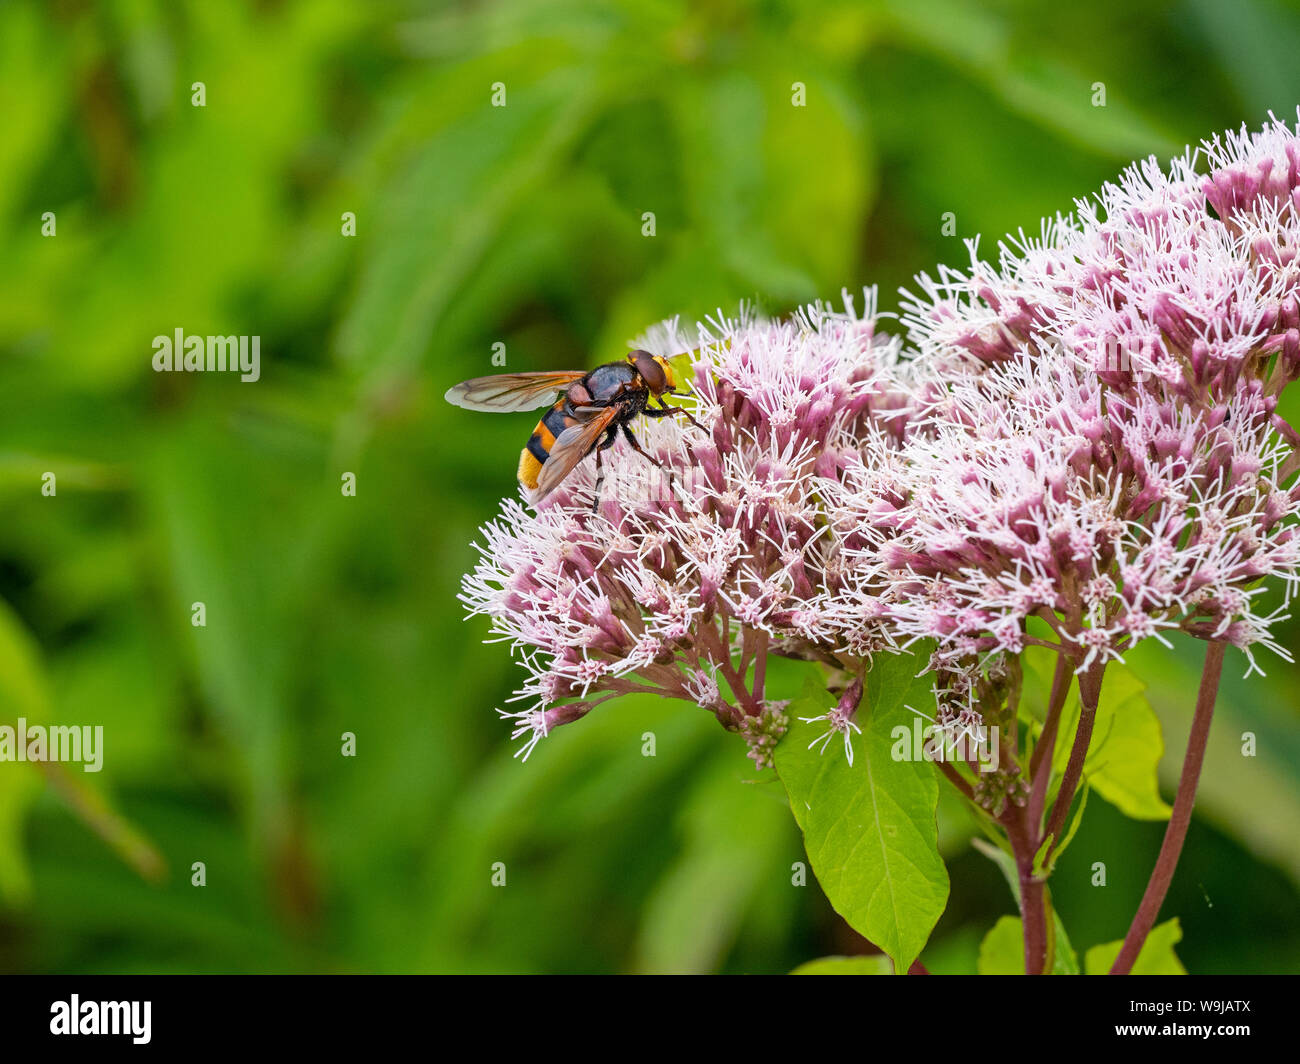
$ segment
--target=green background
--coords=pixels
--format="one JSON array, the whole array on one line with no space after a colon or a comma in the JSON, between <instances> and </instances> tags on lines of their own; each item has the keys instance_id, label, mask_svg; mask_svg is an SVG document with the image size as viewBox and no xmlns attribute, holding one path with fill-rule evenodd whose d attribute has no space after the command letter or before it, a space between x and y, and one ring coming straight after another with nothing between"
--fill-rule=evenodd
<instances>
[{"instance_id":1,"label":"green background","mask_svg":"<svg viewBox=\"0 0 1300 1064\"><path fill-rule=\"evenodd\" d=\"M508 369L579 368L618 356L647 323L756 299L773 312L878 282L885 311L916 270L966 261L961 239L1037 227L1140 155L1168 157L1202 136L1300 104L1300 13L1273 0L982 4L919 0L864 3L249 3L51 0L0 5L0 717L104 726L105 769L96 775L0 762L0 969L12 971L783 971L818 955L864 949L816 888L790 885L803 848L778 783L756 779L740 743L691 706L626 699L556 733L521 765L495 712L522 675L455 600L476 528L514 488L513 471L531 419L472 415L442 402L450 383L491 370L492 344L505 343ZM1300 971L1300 671L1274 659L1250 682L1232 654L1192 834L1164 915L1182 917L1181 957L1192 971ZM1056 904L1079 950L1123 935L1163 832L1095 799L1054 881ZM996 868L968 846L969 824L943 805L941 831L954 897L923 958L933 971L973 970L980 937L1013 905ZM152 337L175 330L261 336L262 380L152 372ZM1132 656L1166 725L1166 796L1184 744L1200 648ZM1257 734L1258 757L1240 756L1242 732ZM342 732L356 733L358 756L340 757ZM507 107L488 106L493 82L506 85ZM356 212L356 237L340 235L342 212ZM355 499L339 492L345 470L358 475ZM44 211L57 213L57 237L41 236ZM206 603L207 627L190 626L194 601ZM190 885L192 862L206 863L207 886ZM39 493L45 471L57 473L58 496ZM206 84L206 108L190 106L194 81ZM1090 885L1095 861L1107 864L1107 887Z\"/></svg>"}]
</instances>

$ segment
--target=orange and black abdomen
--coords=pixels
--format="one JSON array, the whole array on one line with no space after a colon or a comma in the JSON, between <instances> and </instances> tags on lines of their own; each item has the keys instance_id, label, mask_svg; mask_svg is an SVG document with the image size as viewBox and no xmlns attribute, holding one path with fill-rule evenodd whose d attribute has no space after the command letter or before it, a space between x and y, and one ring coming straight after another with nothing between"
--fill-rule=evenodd
<instances>
[{"instance_id":1,"label":"orange and black abdomen","mask_svg":"<svg viewBox=\"0 0 1300 1064\"><path fill-rule=\"evenodd\" d=\"M556 439L565 428L577 422L575 418L565 416L564 409L568 401L567 397L561 399L545 413L534 429L521 455L518 471L518 481L530 491L537 487L538 477Z\"/></svg>"}]
</instances>

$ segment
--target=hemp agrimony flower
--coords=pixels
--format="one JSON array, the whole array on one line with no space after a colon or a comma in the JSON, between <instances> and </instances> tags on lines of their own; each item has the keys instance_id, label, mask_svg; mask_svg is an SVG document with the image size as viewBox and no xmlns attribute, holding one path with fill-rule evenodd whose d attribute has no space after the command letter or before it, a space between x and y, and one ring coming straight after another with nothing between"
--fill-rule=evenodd
<instances>
[{"instance_id":1,"label":"hemp agrimony flower","mask_svg":"<svg viewBox=\"0 0 1300 1064\"><path fill-rule=\"evenodd\" d=\"M941 269L936 277L920 275L921 295L909 297L905 319L920 350L945 364L989 365L1057 345L1074 355L1108 387L1129 391L1150 380L1184 402L1208 407L1231 398L1240 388L1258 388L1269 400L1300 373L1300 136L1295 128L1275 120L1260 132L1228 134L1174 160L1166 173L1153 158L1134 165L1093 200L1078 200L1075 214L1044 223L1040 237L1000 244L997 267L978 259L978 242L970 242L971 265L966 272ZM1289 426L1277 425L1294 442Z\"/></svg>"},{"instance_id":2,"label":"hemp agrimony flower","mask_svg":"<svg viewBox=\"0 0 1300 1064\"><path fill-rule=\"evenodd\" d=\"M882 544L905 585L894 613L903 631L963 642L967 650L1017 651L1027 616L1047 618L1084 667L1172 626L1244 649L1260 643L1288 656L1268 635L1274 615L1251 608L1265 577L1297 580L1294 430L1277 413L1277 395L1300 371L1300 139L1295 129L1275 121L1259 133L1216 138L1161 170L1152 159L1132 167L1070 217L1044 224L1042 239L1002 246L998 268L981 261L972 242L970 270L919 277L923 295L909 301L910 337L944 383L930 407L927 432L914 434L904 459L915 485L901 535ZM912 599L920 578L943 578L927 599Z\"/></svg>"},{"instance_id":3,"label":"hemp agrimony flower","mask_svg":"<svg viewBox=\"0 0 1300 1064\"><path fill-rule=\"evenodd\" d=\"M897 438L911 408L895 377L900 343L877 333L871 294L865 315L813 305L787 322L748 317L705 323L690 361L696 419L705 430L665 420L644 425L643 447L662 464L662 472L618 445L606 454L604 486L593 511L594 474L585 462L533 513L512 499L483 531L480 562L464 582L462 598L471 613L490 616L496 636L512 642L530 676L515 697L533 704L512 714L525 756L552 727L575 719L620 692L648 692L688 701L712 711L727 728L744 732L761 763L781 708L765 698L766 661L770 652L822 660L856 671L883 637L856 616L851 625L823 610L843 583L844 541L828 524L820 486L859 462L864 434L885 441Z\"/></svg>"},{"instance_id":4,"label":"hemp agrimony flower","mask_svg":"<svg viewBox=\"0 0 1300 1064\"><path fill-rule=\"evenodd\" d=\"M1247 652L1257 643L1290 657L1268 634L1272 617L1253 609L1261 578L1276 576L1295 581L1300 552L1293 522L1300 510L1295 490L1284 487L1292 450L1273 430L1264 398L1248 388L1209 411L1141 390L1115 396L1080 363L1051 349L997 363L980 376L960 375L922 417L899 451L901 476L882 497L878 479L855 466L827 489L832 520L860 528L862 567L883 561L889 575L879 589L891 629L907 641L932 637L946 656L1018 652L1027 644L1026 621L1040 616L1084 669L1170 627L1229 642Z\"/></svg>"}]
</instances>

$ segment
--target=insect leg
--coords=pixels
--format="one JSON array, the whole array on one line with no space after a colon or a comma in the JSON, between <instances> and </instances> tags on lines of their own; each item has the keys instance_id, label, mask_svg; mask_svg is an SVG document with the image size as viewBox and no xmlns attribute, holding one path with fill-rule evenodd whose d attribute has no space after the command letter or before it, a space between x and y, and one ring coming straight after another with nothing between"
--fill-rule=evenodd
<instances>
[{"instance_id":1,"label":"insect leg","mask_svg":"<svg viewBox=\"0 0 1300 1064\"><path fill-rule=\"evenodd\" d=\"M661 395L658 399L661 409L646 408L643 412L644 417L658 418L682 415L693 425L702 432L707 431L685 408L669 406Z\"/></svg>"},{"instance_id":2,"label":"insect leg","mask_svg":"<svg viewBox=\"0 0 1300 1064\"><path fill-rule=\"evenodd\" d=\"M651 455L642 448L633 433L629 425L623 423L622 431L625 438L632 448L655 466L661 469L665 468L663 463ZM670 496L673 488L674 473L668 469L668 489ZM659 416L669 416L670 412L665 411ZM647 410L642 413L650 414L655 412Z\"/></svg>"},{"instance_id":3,"label":"insect leg","mask_svg":"<svg viewBox=\"0 0 1300 1064\"><path fill-rule=\"evenodd\" d=\"M594 492L591 513L597 513L604 476L602 470L602 453L614 444L617 438L617 430L615 426L610 426L604 439L595 449L596 457L596 471L597 475Z\"/></svg>"}]
</instances>

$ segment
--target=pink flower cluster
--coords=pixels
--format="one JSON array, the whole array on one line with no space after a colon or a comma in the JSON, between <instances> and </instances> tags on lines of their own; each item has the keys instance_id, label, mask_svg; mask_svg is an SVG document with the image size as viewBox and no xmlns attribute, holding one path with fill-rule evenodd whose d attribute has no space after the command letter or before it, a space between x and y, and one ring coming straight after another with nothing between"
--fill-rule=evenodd
<instances>
[{"instance_id":1,"label":"pink flower cluster","mask_svg":"<svg viewBox=\"0 0 1300 1064\"><path fill-rule=\"evenodd\" d=\"M1213 406L1247 388L1272 400L1300 371L1300 139L1292 127L1275 121L1257 135L1243 131L1213 140L1161 170L1154 157L1131 167L1094 199L1077 201L1075 215L1044 224L1041 237L1000 244L998 266L979 260L977 241L970 244L971 264L967 272L941 268L937 277L919 276L920 295L908 298L903 319L919 352L944 364L990 365L1054 348L1073 354L1107 386L1125 391L1149 381L1162 393L1193 404Z\"/></svg>"},{"instance_id":2,"label":"pink flower cluster","mask_svg":"<svg viewBox=\"0 0 1300 1064\"><path fill-rule=\"evenodd\" d=\"M1266 576L1282 576L1288 598L1297 574L1294 430L1278 413L1278 396L1300 371L1300 139L1295 128L1274 121L1260 133L1219 137L1161 170L1153 159L1134 166L1071 217L1045 225L1041 239L1001 246L997 268L979 260L973 244L970 270L923 277L904 317L918 354L945 382L930 408L929 430L912 438L905 460L914 484L907 503L875 540L900 574L891 615L909 636L934 635L945 652L1017 651L1030 614L1045 618L1081 668L1172 626L1243 648L1260 643L1286 655L1268 636L1278 615L1252 609ZM857 512L871 512L873 500L857 500Z\"/></svg>"},{"instance_id":3,"label":"pink flower cluster","mask_svg":"<svg viewBox=\"0 0 1300 1064\"><path fill-rule=\"evenodd\" d=\"M746 736L760 766L786 723L783 707L764 700L765 662L773 651L842 669L853 702L827 714L828 735L849 736L862 674L874 652L932 639L942 722L975 726L972 692L1005 677L1011 660L1030 642L1050 644L1079 672L1174 628L1209 639L1286 654L1270 634L1300 573L1297 434L1278 413L1281 390L1300 374L1300 134L1276 121L1261 132L1217 139L1162 170L1150 159L1043 229L1042 238L1003 245L996 267L973 256L969 269L922 276L905 305L906 340L879 332L872 296L863 315L815 306L782 323L743 317L705 323L691 361L696 428L665 419L637 430L671 479L622 446L608 452L606 485L592 514L593 472L585 462L536 514L511 500L485 529L479 564L465 580L463 600L519 652L530 676L517 695L531 705L513 716L528 745L619 692L647 691L697 703ZM1283 603L1263 606L1270 577L1282 578Z\"/></svg>"},{"instance_id":4,"label":"pink flower cluster","mask_svg":"<svg viewBox=\"0 0 1300 1064\"><path fill-rule=\"evenodd\" d=\"M1284 486L1294 468L1291 447L1274 432L1260 396L1245 390L1208 411L1145 390L1117 393L1069 357L1021 354L977 376L960 376L900 449L909 491L887 516L874 476L854 473L827 487L833 508L866 531L853 560L887 565L888 577L874 581L887 607L890 627L906 640L935 639L941 658L969 662L991 653L1018 653L1030 640L1028 618L1039 617L1053 630L1056 647L1076 659L1078 670L1119 655L1138 641L1174 627L1250 649L1258 642L1286 655L1268 636L1272 617L1253 608L1265 576L1296 577L1300 555L1294 524L1300 510L1296 491Z\"/></svg>"},{"instance_id":5,"label":"pink flower cluster","mask_svg":"<svg viewBox=\"0 0 1300 1064\"><path fill-rule=\"evenodd\" d=\"M727 728L744 732L756 762L764 764L785 721L783 706L765 701L765 670L769 652L819 659L857 670L881 639L860 616L838 642L817 604L834 597L840 582L839 544L831 534L820 485L857 456L860 441L871 434L891 439L907 416L908 395L896 387L899 342L877 332L872 307L859 317L848 297L842 314L817 305L787 321L717 320L701 326L691 364L695 417L709 432L668 420L642 423L637 430L644 448L664 465L662 472L623 446L610 451L599 502L593 513L594 471L584 462L534 514L508 499L498 520L484 527L478 566L465 578L462 598L471 613L489 616L496 637L511 641L530 675L516 696L530 706L511 715L528 752L551 728L620 693L645 692L682 699L711 710ZM671 346L675 339L661 335L637 344Z\"/></svg>"}]
</instances>

